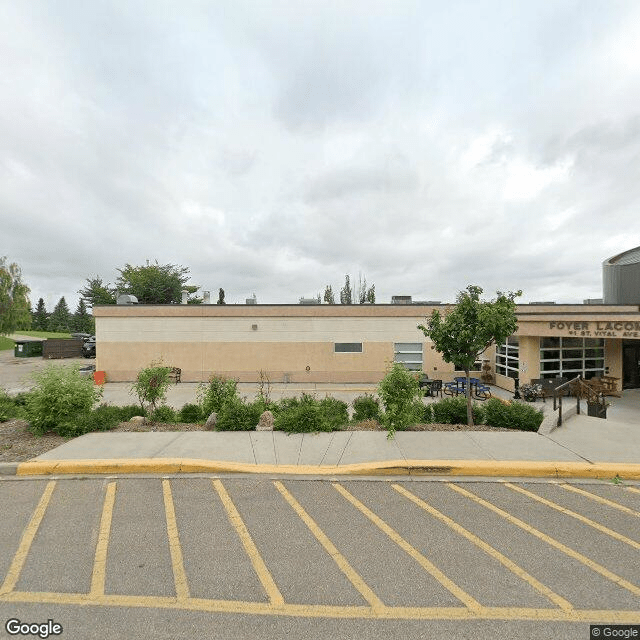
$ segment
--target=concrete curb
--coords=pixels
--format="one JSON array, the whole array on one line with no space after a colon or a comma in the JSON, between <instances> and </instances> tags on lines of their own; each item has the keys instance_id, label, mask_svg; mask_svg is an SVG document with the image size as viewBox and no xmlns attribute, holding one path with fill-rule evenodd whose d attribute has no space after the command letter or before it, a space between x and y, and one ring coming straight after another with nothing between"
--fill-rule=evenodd
<instances>
[{"instance_id":1,"label":"concrete curb","mask_svg":"<svg viewBox=\"0 0 640 640\"><path fill-rule=\"evenodd\" d=\"M545 477L560 478L621 479L640 480L640 464L630 463L607 463L531 461L445 460L400 460L351 464L342 466L288 465L256 464L173 458L149 458L144 459L80 460L57 460L29 461L18 464L16 472L18 476L66 475L136 474L223 473L334 476L406 475L411 476L432 476Z\"/></svg>"},{"instance_id":2,"label":"concrete curb","mask_svg":"<svg viewBox=\"0 0 640 640\"><path fill-rule=\"evenodd\" d=\"M0 463L0 476L5 475L16 475L18 466L21 463L13 462L7 463Z\"/></svg>"}]
</instances>

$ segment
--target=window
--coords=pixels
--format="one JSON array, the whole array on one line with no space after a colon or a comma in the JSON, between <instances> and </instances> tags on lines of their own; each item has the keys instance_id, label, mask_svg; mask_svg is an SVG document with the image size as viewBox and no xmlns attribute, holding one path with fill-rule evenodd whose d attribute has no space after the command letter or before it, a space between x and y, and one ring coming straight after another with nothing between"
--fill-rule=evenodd
<instances>
[{"instance_id":1,"label":"window","mask_svg":"<svg viewBox=\"0 0 640 640\"><path fill-rule=\"evenodd\" d=\"M540 343L540 370L542 378L568 377L573 378L579 375L586 379L604 374L604 339L596 338L555 337L542 337Z\"/></svg>"},{"instance_id":2,"label":"window","mask_svg":"<svg viewBox=\"0 0 640 640\"><path fill-rule=\"evenodd\" d=\"M495 366L496 374L514 378L519 378L519 340L517 336L510 336L503 345L496 345Z\"/></svg>"},{"instance_id":3,"label":"window","mask_svg":"<svg viewBox=\"0 0 640 640\"><path fill-rule=\"evenodd\" d=\"M394 362L403 364L405 368L411 371L421 371L423 364L423 347L422 343L394 343Z\"/></svg>"},{"instance_id":4,"label":"window","mask_svg":"<svg viewBox=\"0 0 640 640\"><path fill-rule=\"evenodd\" d=\"M362 353L363 349L362 343L334 343L334 353Z\"/></svg>"}]
</instances>

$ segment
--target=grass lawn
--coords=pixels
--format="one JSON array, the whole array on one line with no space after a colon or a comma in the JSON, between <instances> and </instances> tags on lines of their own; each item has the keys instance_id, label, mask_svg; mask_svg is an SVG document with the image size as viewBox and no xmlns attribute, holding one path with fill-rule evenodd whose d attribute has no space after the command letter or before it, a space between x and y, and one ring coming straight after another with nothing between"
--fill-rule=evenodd
<instances>
[{"instance_id":1,"label":"grass lawn","mask_svg":"<svg viewBox=\"0 0 640 640\"><path fill-rule=\"evenodd\" d=\"M26 331L20 330L15 332L18 334L32 337L43 338L70 338L72 334L68 333L62 333L42 331Z\"/></svg>"},{"instance_id":2,"label":"grass lawn","mask_svg":"<svg viewBox=\"0 0 640 640\"><path fill-rule=\"evenodd\" d=\"M63 333L40 331L32 331L20 330L15 332L20 335L38 338L71 338L70 333ZM15 347L15 342L10 338L4 336L0 336L0 351L5 350L13 350Z\"/></svg>"}]
</instances>

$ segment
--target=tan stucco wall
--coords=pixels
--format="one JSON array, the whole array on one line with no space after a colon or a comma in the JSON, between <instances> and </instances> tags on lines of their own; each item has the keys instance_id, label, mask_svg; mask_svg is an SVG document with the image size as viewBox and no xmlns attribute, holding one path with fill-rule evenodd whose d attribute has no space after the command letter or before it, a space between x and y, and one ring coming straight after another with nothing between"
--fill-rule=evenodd
<instances>
[{"instance_id":1,"label":"tan stucco wall","mask_svg":"<svg viewBox=\"0 0 640 640\"><path fill-rule=\"evenodd\" d=\"M204 381L213 373L235 377L242 381L257 381L260 370L267 372L272 381L349 382L378 382L393 358L393 343L398 342L421 342L423 346L423 369L431 377L447 381L458 375L417 328L431 313L434 307L418 305L214 305L118 306L95 307L97 348L96 368L106 372L108 381L129 381L135 379L137 372L154 361L162 360L167 365L181 367L184 381ZM520 338L520 384L539 377L539 336L557 335L568 336L607 331L617 335L634 329L640 318L637 306L611 306L555 305L546 307L522 305L518 307L518 334ZM611 375L622 377L621 340L609 336L605 341L605 363ZM363 342L363 353L334 353L335 342ZM496 375L497 385L513 390L513 379ZM488 358L495 376L494 348L482 356ZM445 313L448 307L440 306L439 310Z\"/></svg>"}]
</instances>

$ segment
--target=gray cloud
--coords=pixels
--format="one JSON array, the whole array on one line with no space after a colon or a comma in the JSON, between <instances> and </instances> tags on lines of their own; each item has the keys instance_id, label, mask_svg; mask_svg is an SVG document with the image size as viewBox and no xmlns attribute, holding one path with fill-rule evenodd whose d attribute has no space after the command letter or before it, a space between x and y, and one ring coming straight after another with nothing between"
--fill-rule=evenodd
<instances>
[{"instance_id":1,"label":"gray cloud","mask_svg":"<svg viewBox=\"0 0 640 640\"><path fill-rule=\"evenodd\" d=\"M64 294L70 302L91 274L114 282L117 267L156 259L190 267L193 281L212 291L224 286L228 301L242 301L255 292L260 302L296 302L301 295L313 295L330 283L338 291L347 272L376 284L379 302L404 292L417 298L453 300L457 291L476 281L491 295L497 289L524 289L524 300L549 299L574 302L600 294L602 260L639 243L640 68L636 52L640 11L631 0L603 6L566 0L533 3L385 1L332 3L189 2L162 6L147 0L51 3L38 0L30 3L5 3L2 10L0 97L0 254L20 264L35 301L42 295L51 307Z\"/></svg>"}]
</instances>

